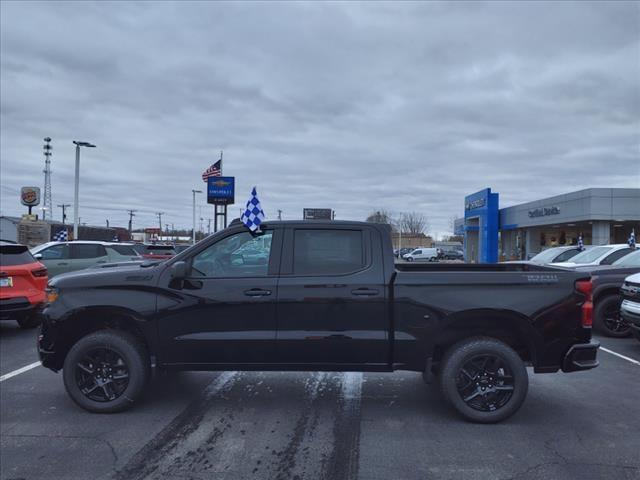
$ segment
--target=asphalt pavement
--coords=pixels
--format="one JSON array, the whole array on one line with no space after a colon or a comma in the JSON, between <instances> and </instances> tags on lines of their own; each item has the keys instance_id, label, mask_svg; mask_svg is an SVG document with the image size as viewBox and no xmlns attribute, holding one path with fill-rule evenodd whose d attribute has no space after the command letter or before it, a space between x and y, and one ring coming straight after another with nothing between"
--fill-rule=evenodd
<instances>
[{"instance_id":1,"label":"asphalt pavement","mask_svg":"<svg viewBox=\"0 0 640 480\"><path fill-rule=\"evenodd\" d=\"M310 479L319 480L362 479L522 479L640 479L640 365L628 360L640 361L640 341L597 337L604 347L629 359L602 351L599 355L601 365L593 371L567 374L530 375L530 392L521 410L512 418L498 425L477 425L463 421L442 401L436 386L425 386L419 373L355 373L187 372L155 376L143 401L130 411L111 415L90 414L78 408L67 396L60 375L37 366L0 382L0 479L199 479ZM0 323L0 377L36 362L35 330L21 331L10 321Z\"/></svg>"}]
</instances>

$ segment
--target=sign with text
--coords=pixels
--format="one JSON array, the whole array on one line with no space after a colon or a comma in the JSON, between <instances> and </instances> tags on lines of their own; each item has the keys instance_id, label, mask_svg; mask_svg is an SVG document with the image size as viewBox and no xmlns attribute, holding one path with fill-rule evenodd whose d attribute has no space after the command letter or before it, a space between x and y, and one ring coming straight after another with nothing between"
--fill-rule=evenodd
<instances>
[{"instance_id":1,"label":"sign with text","mask_svg":"<svg viewBox=\"0 0 640 480\"><path fill-rule=\"evenodd\" d=\"M332 209L316 208L303 208L303 220L331 220L333 216L333 212Z\"/></svg>"},{"instance_id":2,"label":"sign with text","mask_svg":"<svg viewBox=\"0 0 640 480\"><path fill-rule=\"evenodd\" d=\"M207 180L207 203L217 205L230 205L235 203L235 177L209 177Z\"/></svg>"},{"instance_id":3,"label":"sign with text","mask_svg":"<svg viewBox=\"0 0 640 480\"><path fill-rule=\"evenodd\" d=\"M31 207L39 205L40 201L40 187L21 187L21 203L26 206Z\"/></svg>"}]
</instances>

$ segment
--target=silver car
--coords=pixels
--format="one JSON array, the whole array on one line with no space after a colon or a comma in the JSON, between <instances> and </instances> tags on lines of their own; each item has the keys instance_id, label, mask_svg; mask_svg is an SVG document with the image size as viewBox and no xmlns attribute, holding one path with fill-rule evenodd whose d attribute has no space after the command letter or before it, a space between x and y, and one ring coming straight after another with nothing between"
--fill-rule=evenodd
<instances>
[{"instance_id":1,"label":"silver car","mask_svg":"<svg viewBox=\"0 0 640 480\"><path fill-rule=\"evenodd\" d=\"M103 264L141 260L141 258L134 249L132 244L94 241L71 241L69 242L49 242L31 249L33 256L47 267L49 274L49 278L60 274L92 267Z\"/></svg>"}]
</instances>

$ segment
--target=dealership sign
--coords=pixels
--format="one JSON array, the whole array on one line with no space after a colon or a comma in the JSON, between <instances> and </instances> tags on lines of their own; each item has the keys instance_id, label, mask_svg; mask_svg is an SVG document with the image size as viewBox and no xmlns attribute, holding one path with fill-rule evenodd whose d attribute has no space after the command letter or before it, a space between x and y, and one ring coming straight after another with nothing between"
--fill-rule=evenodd
<instances>
[{"instance_id":1,"label":"dealership sign","mask_svg":"<svg viewBox=\"0 0 640 480\"><path fill-rule=\"evenodd\" d=\"M486 199L485 197L470 201L466 203L465 208L467 210L472 210L478 208L484 207L486 204Z\"/></svg>"},{"instance_id":2,"label":"dealership sign","mask_svg":"<svg viewBox=\"0 0 640 480\"><path fill-rule=\"evenodd\" d=\"M207 180L207 201L209 204L220 205L230 205L235 203L235 177L209 177Z\"/></svg>"},{"instance_id":3,"label":"dealership sign","mask_svg":"<svg viewBox=\"0 0 640 480\"><path fill-rule=\"evenodd\" d=\"M21 192L21 203L26 206L31 207L39 205L40 201L40 187L22 187Z\"/></svg>"},{"instance_id":4,"label":"dealership sign","mask_svg":"<svg viewBox=\"0 0 640 480\"><path fill-rule=\"evenodd\" d=\"M547 216L560 214L560 207L547 207L539 208L528 211L528 217L533 218Z\"/></svg>"}]
</instances>

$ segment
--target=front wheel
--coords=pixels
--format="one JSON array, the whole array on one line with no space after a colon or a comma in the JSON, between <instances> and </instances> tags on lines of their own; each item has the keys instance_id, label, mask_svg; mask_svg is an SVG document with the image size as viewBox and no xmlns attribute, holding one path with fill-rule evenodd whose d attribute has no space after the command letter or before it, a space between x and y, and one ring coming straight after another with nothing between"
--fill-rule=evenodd
<instances>
[{"instance_id":1,"label":"front wheel","mask_svg":"<svg viewBox=\"0 0 640 480\"><path fill-rule=\"evenodd\" d=\"M409 262L412 262L414 259L411 257L409 257L405 259Z\"/></svg>"},{"instance_id":2,"label":"front wheel","mask_svg":"<svg viewBox=\"0 0 640 480\"><path fill-rule=\"evenodd\" d=\"M488 337L475 337L460 342L450 347L443 358L440 376L441 388L445 399L466 419L480 423L493 423L501 421L511 416L521 407L528 390L528 376L524 363L516 352L506 344L496 339Z\"/></svg>"},{"instance_id":3,"label":"front wheel","mask_svg":"<svg viewBox=\"0 0 640 480\"><path fill-rule=\"evenodd\" d=\"M630 326L620 317L620 299L618 295L610 295L597 302L594 312L594 327L603 334L610 337L620 338L629 336L630 330Z\"/></svg>"},{"instance_id":4,"label":"front wheel","mask_svg":"<svg viewBox=\"0 0 640 480\"><path fill-rule=\"evenodd\" d=\"M150 374L148 356L142 343L132 335L123 331L103 330L84 336L71 348L64 362L63 377L66 390L73 400L83 409L98 413L110 413L126 410L141 397Z\"/></svg>"}]
</instances>

